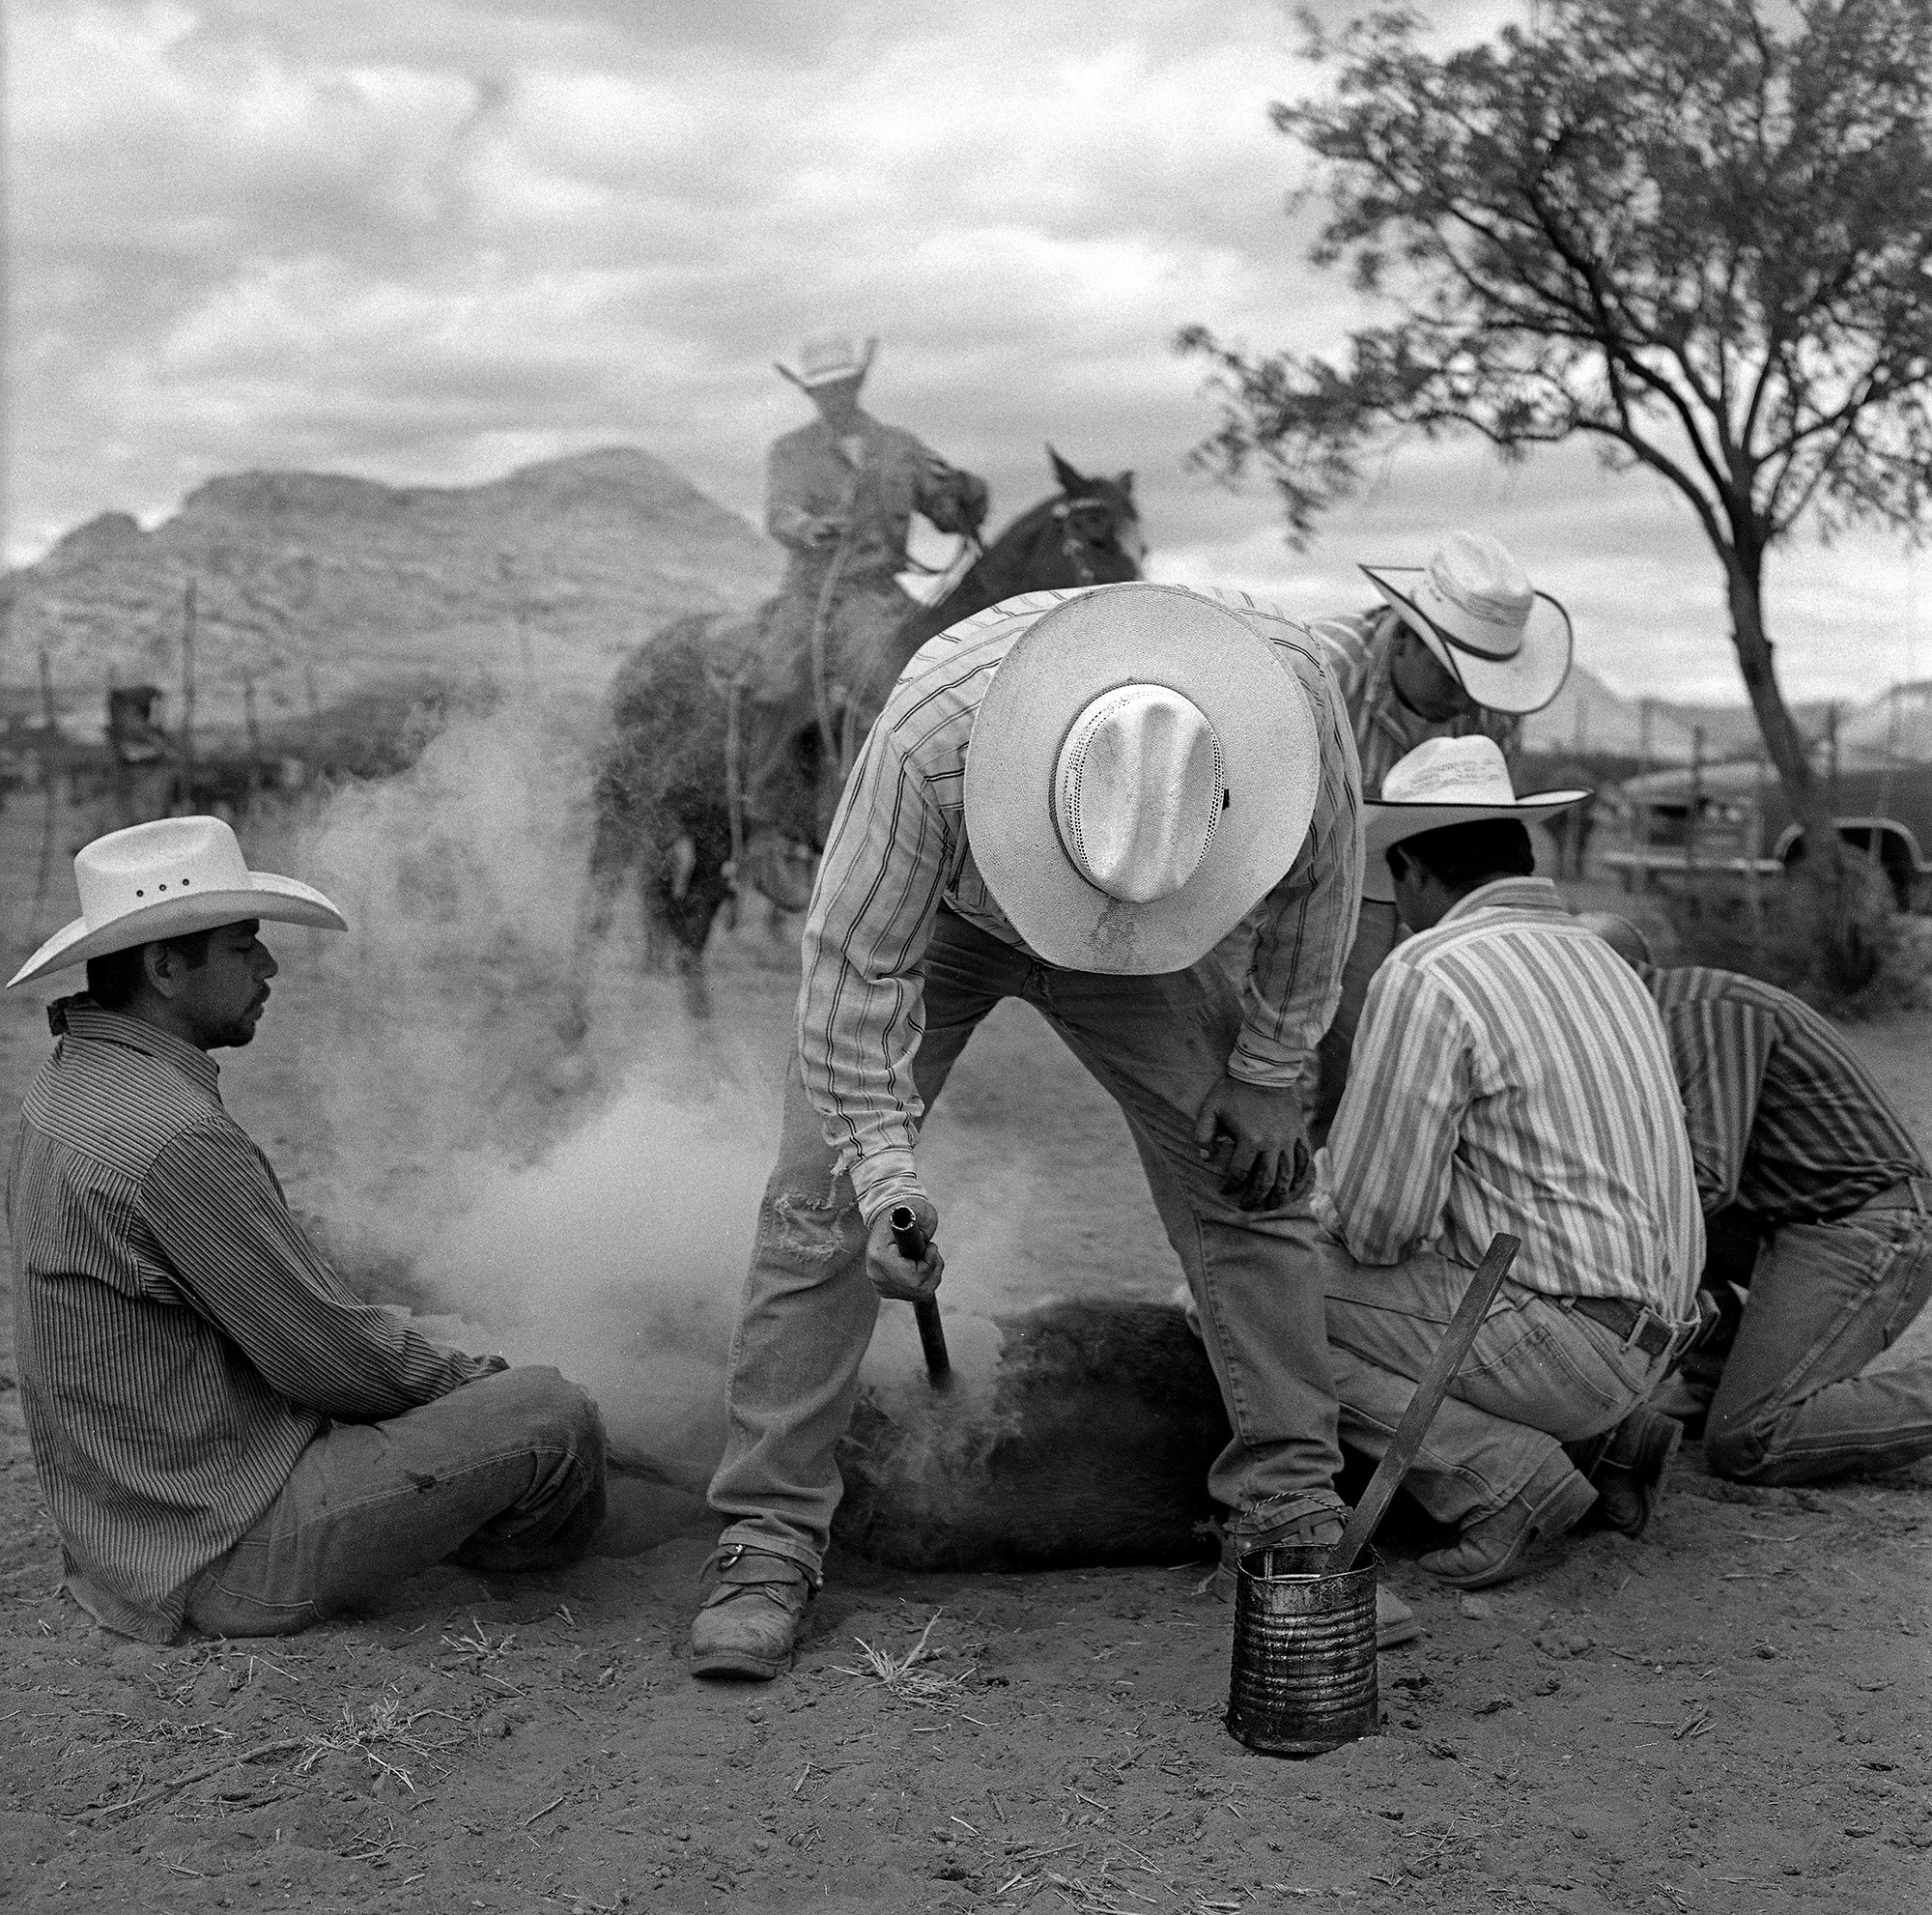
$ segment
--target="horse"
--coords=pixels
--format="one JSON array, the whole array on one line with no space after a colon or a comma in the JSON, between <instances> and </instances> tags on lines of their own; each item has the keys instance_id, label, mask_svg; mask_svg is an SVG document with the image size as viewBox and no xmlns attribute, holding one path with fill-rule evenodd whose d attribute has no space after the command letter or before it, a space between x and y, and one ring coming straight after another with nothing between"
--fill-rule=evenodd
<instances>
[{"instance_id":1,"label":"horse","mask_svg":"<svg viewBox=\"0 0 1932 1915\"><path fill-rule=\"evenodd\" d=\"M701 959L717 916L734 893L733 788L739 782L731 680L757 637L758 621L728 613L690 614L657 632L626 656L613 677L594 786L595 824L579 942L580 979L609 930L619 890L634 877L642 905L646 965L685 977L692 1009L704 1011ZM958 621L1020 592L1136 580L1147 551L1133 499L1131 471L1111 478L1083 475L1047 446L1059 490L1013 520L936 602L910 610L854 692L845 729L852 740L864 739L904 666L925 642ZM815 853L820 841L815 821L800 827ZM815 729L800 740L807 757L819 747ZM803 899L787 895L773 901L794 909Z\"/></svg>"}]
</instances>

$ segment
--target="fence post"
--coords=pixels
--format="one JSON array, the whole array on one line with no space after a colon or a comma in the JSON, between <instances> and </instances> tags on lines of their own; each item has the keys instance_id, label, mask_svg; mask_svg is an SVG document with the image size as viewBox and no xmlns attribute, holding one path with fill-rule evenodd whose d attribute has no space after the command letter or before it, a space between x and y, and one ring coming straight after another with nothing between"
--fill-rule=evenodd
<instances>
[{"instance_id":1,"label":"fence post","mask_svg":"<svg viewBox=\"0 0 1932 1915\"><path fill-rule=\"evenodd\" d=\"M65 763L65 739L60 732L52 684L49 654L43 646L37 657L42 704L43 731L40 761L44 809L34 900L32 931L39 932L39 916L51 877L52 859L60 808L60 788Z\"/></svg>"},{"instance_id":2,"label":"fence post","mask_svg":"<svg viewBox=\"0 0 1932 1915\"><path fill-rule=\"evenodd\" d=\"M195 581L190 577L185 587L182 652L183 705L180 738L179 800L184 811L190 812L194 809L194 729L196 697L195 653L197 605Z\"/></svg>"},{"instance_id":3,"label":"fence post","mask_svg":"<svg viewBox=\"0 0 1932 1915\"><path fill-rule=\"evenodd\" d=\"M1693 728L1692 740L1691 781L1686 821L1684 861L1687 900L1690 900L1693 912L1699 909L1696 894L1697 842L1703 797L1703 778L1706 733L1703 726Z\"/></svg>"},{"instance_id":4,"label":"fence post","mask_svg":"<svg viewBox=\"0 0 1932 1915\"><path fill-rule=\"evenodd\" d=\"M1640 800L1635 804L1633 822L1635 830L1634 849L1637 854L1634 875L1634 890L1638 896L1648 891L1650 880L1648 851L1650 847L1650 809L1647 802ZM1644 779L1651 770L1653 704L1649 696L1640 700L1637 781Z\"/></svg>"}]
</instances>

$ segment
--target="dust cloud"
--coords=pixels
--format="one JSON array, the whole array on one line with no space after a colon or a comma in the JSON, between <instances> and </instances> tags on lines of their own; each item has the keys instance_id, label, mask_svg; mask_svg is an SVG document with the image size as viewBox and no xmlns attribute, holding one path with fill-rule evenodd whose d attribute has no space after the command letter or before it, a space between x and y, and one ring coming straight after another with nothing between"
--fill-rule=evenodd
<instances>
[{"instance_id":1,"label":"dust cloud","mask_svg":"<svg viewBox=\"0 0 1932 1915\"><path fill-rule=\"evenodd\" d=\"M642 976L622 927L581 994L572 989L588 840L594 714L528 700L451 723L403 775L340 789L298 824L285 866L330 893L352 922L347 935L312 934L297 1039L315 1143L301 1170L299 1206L319 1215L326 1247L359 1289L412 1308L432 1334L519 1362L554 1364L598 1396L617 1458L686 1487L703 1483L723 1444L723 1369L764 1185L775 1156L796 974L784 950L764 949L762 965L718 964L719 1015L695 1025L674 982ZM940 1138L931 1166L949 1269L942 1295L956 1379L943 1399L927 1386L910 1306L885 1303L863 1378L883 1410L920 1437L939 1478L957 1468L956 1443L982 1441L1001 1340L992 1313L1009 1305L1034 1187L1029 1166L979 1139L964 1153Z\"/></svg>"}]
</instances>

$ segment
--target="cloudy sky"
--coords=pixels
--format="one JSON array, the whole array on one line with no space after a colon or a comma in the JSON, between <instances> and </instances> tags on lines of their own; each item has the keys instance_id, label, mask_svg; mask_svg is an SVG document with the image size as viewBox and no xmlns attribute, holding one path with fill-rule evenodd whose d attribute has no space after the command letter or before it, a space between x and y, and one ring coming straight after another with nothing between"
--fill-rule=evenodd
<instances>
[{"instance_id":1,"label":"cloudy sky","mask_svg":"<svg viewBox=\"0 0 1932 1915\"><path fill-rule=\"evenodd\" d=\"M1266 492L1234 495L1188 472L1184 454L1212 425L1198 367L1170 350L1176 326L1197 319L1246 344L1331 345L1360 314L1340 283L1304 263L1312 221L1283 213L1301 161L1265 122L1267 103L1316 87L1286 7L1264 0L6 0L10 281L7 545L16 562L102 508L158 520L203 478L235 469L305 467L422 484L480 481L526 461L623 442L666 457L722 501L756 516L764 444L804 414L770 364L816 329L881 336L868 404L992 480L996 522L1046 492L1043 440L1090 469L1135 469L1157 577L1247 585L1311 613L1363 602L1355 561L1422 562L1435 531L1458 523L1497 531L1576 615L1579 658L1625 692L1737 696L1715 564L1685 509L1644 477L1607 477L1573 449L1505 472L1475 447L1403 450L1304 555L1287 550ZM1932 669L1932 569L1889 541L1856 538L1775 560L1773 624L1793 694L1847 696ZM1478 39L1527 0L1441 0L1430 10L1447 40Z\"/></svg>"}]
</instances>

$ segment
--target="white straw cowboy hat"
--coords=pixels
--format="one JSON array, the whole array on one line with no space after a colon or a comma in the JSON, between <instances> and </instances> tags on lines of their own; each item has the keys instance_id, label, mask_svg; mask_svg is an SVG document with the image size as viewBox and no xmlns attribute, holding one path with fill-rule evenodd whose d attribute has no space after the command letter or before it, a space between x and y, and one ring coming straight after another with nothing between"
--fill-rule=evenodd
<instances>
[{"instance_id":1,"label":"white straw cowboy hat","mask_svg":"<svg viewBox=\"0 0 1932 1915\"><path fill-rule=\"evenodd\" d=\"M1379 592L1478 705L1510 714L1541 710L1554 699L1569 673L1573 642L1570 618L1558 600L1532 588L1520 563L1502 543L1487 535L1459 531L1446 536L1424 568L1361 566Z\"/></svg>"},{"instance_id":2,"label":"white straw cowboy hat","mask_svg":"<svg viewBox=\"0 0 1932 1915\"><path fill-rule=\"evenodd\" d=\"M1030 947L1052 964L1094 973L1148 974L1179 971L1205 956L1287 872L1304 842L1320 783L1320 748L1314 716L1298 680L1269 643L1234 613L1182 588L1129 582L1096 588L1049 610L1005 654L977 715L966 762L963 808L970 852L991 895Z\"/></svg>"},{"instance_id":3,"label":"white straw cowboy hat","mask_svg":"<svg viewBox=\"0 0 1932 1915\"><path fill-rule=\"evenodd\" d=\"M249 919L346 929L346 920L324 894L291 877L249 871L232 827L212 816L185 816L156 820L108 834L84 846L73 859L82 914L49 938L9 982L7 988L110 953Z\"/></svg>"},{"instance_id":4,"label":"white straw cowboy hat","mask_svg":"<svg viewBox=\"0 0 1932 1915\"><path fill-rule=\"evenodd\" d=\"M795 372L781 363L774 363L782 376L805 390L849 379L864 379L870 366L878 345L877 338L867 338L863 353L855 352L850 338L844 335L823 335L805 342L799 353L800 369Z\"/></svg>"},{"instance_id":5,"label":"white straw cowboy hat","mask_svg":"<svg viewBox=\"0 0 1932 1915\"><path fill-rule=\"evenodd\" d=\"M1390 768L1383 780L1381 798L1364 805L1365 861L1364 895L1371 901L1393 902L1393 887L1384 853L1390 846L1428 832L1480 819L1510 818L1532 824L1591 797L1586 789L1552 790L1517 797L1500 747L1486 735L1426 739Z\"/></svg>"}]
</instances>

